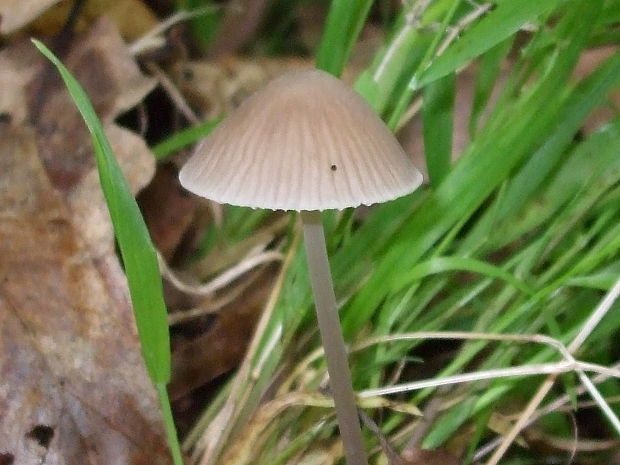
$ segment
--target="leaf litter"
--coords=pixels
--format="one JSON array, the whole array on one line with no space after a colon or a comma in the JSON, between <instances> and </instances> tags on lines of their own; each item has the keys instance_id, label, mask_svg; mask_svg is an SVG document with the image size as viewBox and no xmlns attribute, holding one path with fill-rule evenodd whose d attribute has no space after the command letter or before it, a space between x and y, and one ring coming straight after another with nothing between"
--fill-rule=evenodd
<instances>
[{"instance_id":1,"label":"leaf litter","mask_svg":"<svg viewBox=\"0 0 620 465\"><path fill-rule=\"evenodd\" d=\"M0 82L3 86L0 111L5 117L0 125L0 326L0 451L3 462L27 465L44 463L52 465L85 463L168 464L169 458L155 391L146 373L138 342L125 277L116 254L110 221L100 188L88 134L68 95L32 46L19 41L0 51ZM132 190L136 192L149 182L155 170L154 157L140 136L114 123L115 117L139 103L154 86L154 80L142 75L126 48L114 23L104 19L95 22L90 29L70 42L64 59L85 85L97 107Z\"/></svg>"}]
</instances>

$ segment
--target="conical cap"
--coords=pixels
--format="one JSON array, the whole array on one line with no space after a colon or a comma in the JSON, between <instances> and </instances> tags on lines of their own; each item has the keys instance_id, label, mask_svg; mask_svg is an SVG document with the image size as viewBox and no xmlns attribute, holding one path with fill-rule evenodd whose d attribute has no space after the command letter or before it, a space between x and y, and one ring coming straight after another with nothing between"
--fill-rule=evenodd
<instances>
[{"instance_id":1,"label":"conical cap","mask_svg":"<svg viewBox=\"0 0 620 465\"><path fill-rule=\"evenodd\" d=\"M179 175L183 186L193 193L221 203L260 208L288 210L312 210L339 209L388 201L411 192L421 184L422 176L389 130L364 100L337 78L318 70L290 72L274 80L250 97L200 144Z\"/></svg>"}]
</instances>

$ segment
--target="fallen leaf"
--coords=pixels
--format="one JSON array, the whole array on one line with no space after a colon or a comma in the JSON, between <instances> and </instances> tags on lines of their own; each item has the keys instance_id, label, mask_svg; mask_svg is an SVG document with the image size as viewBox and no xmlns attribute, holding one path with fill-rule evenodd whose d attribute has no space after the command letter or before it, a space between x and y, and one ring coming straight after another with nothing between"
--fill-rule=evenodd
<instances>
[{"instance_id":1,"label":"fallen leaf","mask_svg":"<svg viewBox=\"0 0 620 465\"><path fill-rule=\"evenodd\" d=\"M141 0L88 0L83 5L75 26L76 32L82 32L88 29L104 15L115 24L123 37L129 40L134 40L149 31L157 25L158 19L151 9ZM75 4L75 0L56 0L57 5L47 11L33 22L30 28L35 34L54 35L58 33L66 23L71 10Z\"/></svg>"},{"instance_id":2,"label":"fallen leaf","mask_svg":"<svg viewBox=\"0 0 620 465\"><path fill-rule=\"evenodd\" d=\"M293 58L289 59L268 58L247 60L235 57L229 57L214 61L207 61L201 60L183 63L175 67L172 71L173 80L194 107L205 115L205 119L211 119L228 113L254 92L265 85L271 79L291 70L312 68L312 62L306 59Z\"/></svg>"},{"instance_id":3,"label":"fallen leaf","mask_svg":"<svg viewBox=\"0 0 620 465\"><path fill-rule=\"evenodd\" d=\"M80 182L94 178L95 162L92 153L90 137L80 115L55 72L30 42L21 42L0 51L0 85L3 91L0 95L0 114L8 115L14 125L35 123L39 154L54 185L68 195L77 190ZM143 143L138 142L120 129L111 129L115 117L135 106L155 86L155 81L143 75L134 60L128 53L118 31L110 21L102 19L86 34L76 37L64 59L67 65L86 89L104 125L114 133L111 138L112 144L121 149L117 154L122 162L126 158L135 169L129 171L128 181L131 186L142 185L152 176L154 169L154 158ZM92 193L101 191L98 186L93 186ZM123 137L122 144L118 143L117 135ZM130 145L123 143L132 141Z\"/></svg>"},{"instance_id":4,"label":"fallen leaf","mask_svg":"<svg viewBox=\"0 0 620 465\"><path fill-rule=\"evenodd\" d=\"M142 191L139 198L139 203L153 241L155 245L167 262L171 261L176 254L177 249L184 238L192 233L195 213L201 202L196 196L190 195L188 191L182 188L178 179L178 170L171 164L160 164L154 178L147 188Z\"/></svg>"},{"instance_id":5,"label":"fallen leaf","mask_svg":"<svg viewBox=\"0 0 620 465\"><path fill-rule=\"evenodd\" d=\"M458 458L452 454L442 449L430 450L421 449L415 448L402 453L402 458L403 460L402 465L459 465L460 462Z\"/></svg>"},{"instance_id":6,"label":"fallen leaf","mask_svg":"<svg viewBox=\"0 0 620 465\"><path fill-rule=\"evenodd\" d=\"M172 68L171 74L175 83L195 109L203 114L205 119L212 119L224 115L240 105L244 100L271 80L289 71L310 69L314 66L311 60L296 57L282 58L265 57L248 59L234 56L227 56L216 60L199 60L180 63ZM345 82L352 84L359 73L364 68L365 62L361 59L345 69L342 78Z\"/></svg>"},{"instance_id":7,"label":"fallen leaf","mask_svg":"<svg viewBox=\"0 0 620 465\"><path fill-rule=\"evenodd\" d=\"M0 52L0 114L4 115L0 124L0 352L4 356L0 361L0 463L61 465L68 464L170 464L157 396L145 370L139 346L125 276L115 251L112 227L100 187L90 138L81 118L61 82L32 45L24 42L10 45ZM116 116L138 104L156 83L143 75L127 50L114 23L104 19L69 43L63 58L85 86L95 104L131 189L135 193L151 179L156 162L140 136L113 123Z\"/></svg>"},{"instance_id":8,"label":"fallen leaf","mask_svg":"<svg viewBox=\"0 0 620 465\"><path fill-rule=\"evenodd\" d=\"M5 461L11 458L19 465L42 464L169 464L156 395L146 373L140 353L124 276L118 264L101 268L73 223L73 218L61 194L53 187L39 158L31 129L4 126L0 127L0 289L0 353L4 354L0 362L0 451Z\"/></svg>"},{"instance_id":9,"label":"fallen leaf","mask_svg":"<svg viewBox=\"0 0 620 465\"><path fill-rule=\"evenodd\" d=\"M204 333L190 340L178 341L178 345L174 348L172 361L173 367L173 374L169 390L172 399L178 399L189 394L195 389L232 370L238 365L244 356L260 314L271 290L274 275L267 269L260 277L255 284L246 289L241 295L230 304L222 308Z\"/></svg>"},{"instance_id":10,"label":"fallen leaf","mask_svg":"<svg viewBox=\"0 0 620 465\"><path fill-rule=\"evenodd\" d=\"M8 34L13 32L27 24L53 5L59 2L59 0L0 0L0 34Z\"/></svg>"},{"instance_id":11,"label":"fallen leaf","mask_svg":"<svg viewBox=\"0 0 620 465\"><path fill-rule=\"evenodd\" d=\"M213 58L222 57L237 53L242 47L252 40L260 25L264 18L269 2L266 0L239 0L234 3L230 3L224 14L218 33L214 41L209 48L209 55Z\"/></svg>"}]
</instances>

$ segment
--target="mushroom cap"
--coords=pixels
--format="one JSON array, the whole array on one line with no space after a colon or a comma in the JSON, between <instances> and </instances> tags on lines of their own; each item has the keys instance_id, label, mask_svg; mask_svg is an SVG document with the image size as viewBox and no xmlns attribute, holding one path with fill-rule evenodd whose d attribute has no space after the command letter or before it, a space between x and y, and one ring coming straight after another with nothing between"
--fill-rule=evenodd
<instances>
[{"instance_id":1,"label":"mushroom cap","mask_svg":"<svg viewBox=\"0 0 620 465\"><path fill-rule=\"evenodd\" d=\"M275 79L247 99L202 142L180 172L180 183L191 192L218 202L241 206L279 210L314 210L339 209L388 201L411 192L421 184L422 176L389 130L366 102L354 91L337 78L318 70L290 72Z\"/></svg>"}]
</instances>

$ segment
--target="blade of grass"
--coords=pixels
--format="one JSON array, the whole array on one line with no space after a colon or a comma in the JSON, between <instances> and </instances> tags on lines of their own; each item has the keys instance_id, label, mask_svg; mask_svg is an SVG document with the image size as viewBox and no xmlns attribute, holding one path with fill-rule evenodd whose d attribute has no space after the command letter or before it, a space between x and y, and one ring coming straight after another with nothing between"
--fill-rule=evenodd
<instances>
[{"instance_id":1,"label":"blade of grass","mask_svg":"<svg viewBox=\"0 0 620 465\"><path fill-rule=\"evenodd\" d=\"M175 464L182 465L183 461L173 420L169 401L165 387L170 378L170 349L167 316L156 252L137 204L129 189L101 124L83 88L54 54L42 43L33 39L34 45L56 66L84 120L92 137L101 184L108 207L124 264L143 354L147 370L158 391L170 448Z\"/></svg>"},{"instance_id":2,"label":"blade of grass","mask_svg":"<svg viewBox=\"0 0 620 465\"><path fill-rule=\"evenodd\" d=\"M468 30L461 38L456 41L421 74L418 82L412 82L411 87L419 88L454 71L475 57L480 55L514 34L525 24L554 9L563 0L549 0L542 2L524 2L520 0L504 0L491 12Z\"/></svg>"},{"instance_id":3,"label":"blade of grass","mask_svg":"<svg viewBox=\"0 0 620 465\"><path fill-rule=\"evenodd\" d=\"M181 149L197 142L204 138L221 122L222 118L217 118L198 125L184 129L175 133L156 145L151 149L155 157L159 161L163 160L168 156Z\"/></svg>"},{"instance_id":4,"label":"blade of grass","mask_svg":"<svg viewBox=\"0 0 620 465\"><path fill-rule=\"evenodd\" d=\"M450 169L452 149L453 120L456 80L455 73L451 73L428 85L424 90L422 115L423 123L423 131L425 155L431 186L436 188L447 175Z\"/></svg>"},{"instance_id":5,"label":"blade of grass","mask_svg":"<svg viewBox=\"0 0 620 465\"><path fill-rule=\"evenodd\" d=\"M323 32L316 57L316 67L336 76L340 76L351 51L364 23L372 4L372 0L332 0L331 5L326 22L326 26Z\"/></svg>"},{"instance_id":6,"label":"blade of grass","mask_svg":"<svg viewBox=\"0 0 620 465\"><path fill-rule=\"evenodd\" d=\"M471 216L481 204L506 178L514 167L531 153L532 148L544 141L546 135L556 124L563 98L556 90L565 85L597 19L601 8L577 1L565 14L568 22L573 23L568 42L559 47L553 73L549 72L528 94L524 95L517 106L506 110L506 114L501 115L502 123L496 131L483 131L480 136L452 169L443 183L427 197L401 228L397 237L385 252L383 259L369 280L348 306L355 310L346 312L343 323L344 332L349 335L360 329L378 304L394 289L389 284L394 269L407 269L414 265L453 225ZM605 74L596 84L596 93L608 91L616 81Z\"/></svg>"},{"instance_id":7,"label":"blade of grass","mask_svg":"<svg viewBox=\"0 0 620 465\"><path fill-rule=\"evenodd\" d=\"M475 83L474 95L471 114L469 122L469 129L470 137L473 137L476 133L480 118L483 111L488 102L500 72L502 62L506 57L513 43L512 37L503 41L485 53L480 59L480 64Z\"/></svg>"},{"instance_id":8,"label":"blade of grass","mask_svg":"<svg viewBox=\"0 0 620 465\"><path fill-rule=\"evenodd\" d=\"M216 37L224 14L224 8L214 8L213 13L192 19L190 23L192 35L205 50L209 47ZM214 4L209 0L176 0L178 10L190 10L205 7Z\"/></svg>"},{"instance_id":9,"label":"blade of grass","mask_svg":"<svg viewBox=\"0 0 620 465\"><path fill-rule=\"evenodd\" d=\"M524 205L531 196L542 184L552 170L561 160L566 153L566 149L572 142L575 134L585 119L596 106L603 102L604 98L617 81L620 70L620 53L617 53L589 77L583 80L563 104L562 114L566 115L559 123L542 147L536 151L513 179L509 183L496 211L487 213L470 233L466 240L467 248L473 248L485 235L491 223L500 223L509 220L514 221L516 213L521 211ZM508 237L500 234L495 236L494 246L501 246ZM507 221L506 230L511 228ZM609 127L605 131L613 130ZM589 150L585 148L579 150Z\"/></svg>"},{"instance_id":10,"label":"blade of grass","mask_svg":"<svg viewBox=\"0 0 620 465\"><path fill-rule=\"evenodd\" d=\"M439 17L443 17L431 41L425 51L423 56L416 66L407 77L408 83L417 82L419 76L430 64L434 56L440 48L442 38L447 37L443 40L448 40L449 34L457 34L460 29L467 26L462 22L464 18L459 18L458 14L461 4L461 0L451 0L451 4L445 1L430 3L424 19L422 23L432 27L432 21L438 21ZM410 84L407 84L401 87L400 96L396 97L394 107L388 119L388 127L394 129L398 129L403 123L401 119L405 113L410 101L417 89L413 88ZM485 11L487 6L475 7L480 12ZM457 19L456 25L452 22Z\"/></svg>"},{"instance_id":11,"label":"blade of grass","mask_svg":"<svg viewBox=\"0 0 620 465\"><path fill-rule=\"evenodd\" d=\"M455 271L464 271L474 273L478 273L488 277L505 281L526 294L533 294L532 290L528 285L505 270L499 267L477 259L461 257L435 257L416 265L402 275L398 279L409 284L428 276L440 273ZM396 283L397 288L399 283Z\"/></svg>"}]
</instances>

